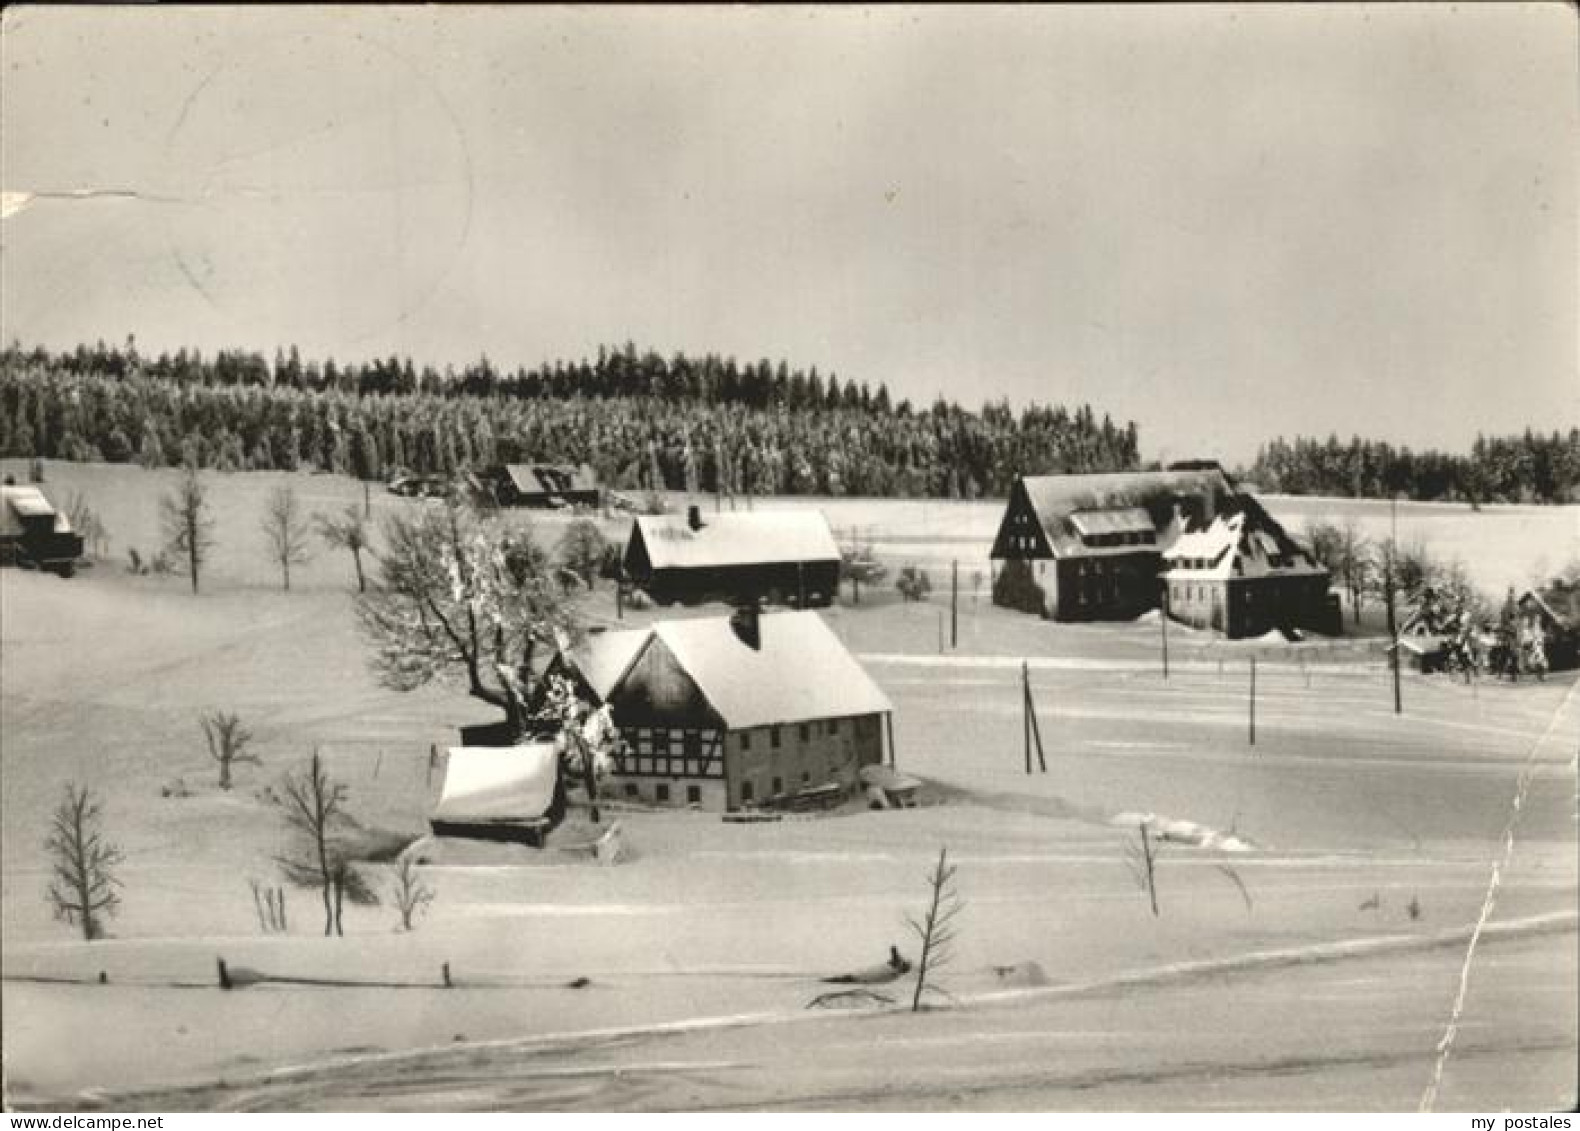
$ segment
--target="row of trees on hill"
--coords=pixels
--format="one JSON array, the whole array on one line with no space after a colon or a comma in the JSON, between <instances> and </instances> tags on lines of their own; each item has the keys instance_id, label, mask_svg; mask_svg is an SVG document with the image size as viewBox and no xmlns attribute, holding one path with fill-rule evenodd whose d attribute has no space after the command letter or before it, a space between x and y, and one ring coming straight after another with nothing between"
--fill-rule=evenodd
<instances>
[{"instance_id":1,"label":"row of trees on hill","mask_svg":"<svg viewBox=\"0 0 1580 1131\"><path fill-rule=\"evenodd\" d=\"M1131 469L1139 464L1137 429L1098 417L1091 408L1031 407L1017 414L1002 402L975 413L942 401L922 413L887 405L887 392L830 395L835 383L785 375L786 398L763 403L661 390L598 399L577 388L574 396L458 395L454 389L367 394L332 386L319 390L277 381L198 379L193 374L230 372L218 359L188 361L178 376L163 375L159 364L129 364L126 351L89 351L60 355L11 348L0 354L0 452L6 455L241 470L325 470L376 480L400 471L437 475L495 463L541 460L591 464L605 484L624 489L682 489L743 495L923 496L964 498L1005 495L1018 473ZM767 383L778 391L782 366Z\"/></svg>"},{"instance_id":2,"label":"row of trees on hill","mask_svg":"<svg viewBox=\"0 0 1580 1131\"><path fill-rule=\"evenodd\" d=\"M1326 441L1303 437L1288 442L1281 437L1260 449L1252 466L1240 473L1265 490L1292 494L1382 498L1401 496L1412 499L1484 502L1564 503L1580 501L1580 428L1570 428L1566 435L1556 430L1548 435L1528 429L1520 436L1478 436L1468 456L1431 450L1418 452L1381 442L1353 438L1346 443L1331 435Z\"/></svg>"}]
</instances>

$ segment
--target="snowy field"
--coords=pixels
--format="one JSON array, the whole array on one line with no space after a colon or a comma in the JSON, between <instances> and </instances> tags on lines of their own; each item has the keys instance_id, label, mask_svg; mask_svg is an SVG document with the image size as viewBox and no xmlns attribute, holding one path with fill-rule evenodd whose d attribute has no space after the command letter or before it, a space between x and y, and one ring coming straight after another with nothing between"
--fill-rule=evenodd
<instances>
[{"instance_id":1,"label":"snowy field","mask_svg":"<svg viewBox=\"0 0 1580 1131\"><path fill-rule=\"evenodd\" d=\"M174 474L50 464L48 487L59 497L81 488L110 525L113 559L72 579L0 572L0 897L6 1097L16 1107L288 1109L1415 1109L1429 1085L1523 770L1531 774L1493 912L1480 937L1436 1104L1441 1110L1562 1108L1575 1102L1577 958L1576 762L1580 709L1573 676L1517 686L1408 676L1398 717L1374 641L1234 645L1171 628L1171 678L1158 670L1158 625L1056 626L963 600L958 648L940 655L938 604L902 605L885 593L827 615L895 703L900 766L928 783L922 808L738 826L701 813L618 811L634 859L608 869L561 851L509 864L451 854L429 871L439 899L414 934L396 932L390 908L347 909L346 939L323 939L309 893L291 892L289 934L260 934L247 881L272 879L281 826L257 792L320 747L351 788L351 809L368 827L416 836L431 791L426 752L489 711L451 691L386 692L371 680L350 611L350 558L323 554L278 592L257 523L273 474L210 477L220 525L212 586L193 599L181 579L128 577L124 549L157 544L157 498ZM943 844L957 860L965 914L957 959L940 976L956 1000L926 1013L806 1010L827 975L879 961L924 898L922 875ZM91 782L105 794L108 830L126 851L124 905L110 939L86 945L47 913L42 837L65 781ZM1574 556L1576 509L1400 507L1400 531L1464 556L1492 591ZM985 558L998 508L986 504L827 502L834 525L880 527L879 553L896 561ZM214 707L239 711L257 733L263 767L242 767L230 795L216 790L196 716ZM1164 828L1155 918L1126 866L1136 822L1149 815ZM1020 661L1029 668L1049 772L1023 772ZM1275 499L1274 510L1297 532L1306 506L1387 526L1387 505ZM217 956L236 967L341 985L274 984L226 993L213 984ZM310 510L361 500L361 486L328 476L293 477ZM1258 656L1257 744L1248 745L1248 660ZM374 490L375 510L419 506ZM160 796L179 777L192 796ZM606 593L588 611L613 615Z\"/></svg>"}]
</instances>

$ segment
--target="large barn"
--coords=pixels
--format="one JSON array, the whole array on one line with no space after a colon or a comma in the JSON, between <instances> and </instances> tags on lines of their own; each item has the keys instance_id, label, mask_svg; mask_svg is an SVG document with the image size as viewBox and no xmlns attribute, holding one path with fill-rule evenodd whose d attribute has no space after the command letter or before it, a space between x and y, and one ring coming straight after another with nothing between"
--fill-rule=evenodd
<instances>
[{"instance_id":1,"label":"large barn","mask_svg":"<svg viewBox=\"0 0 1580 1131\"><path fill-rule=\"evenodd\" d=\"M1221 468L1212 463L1191 463L1163 471L1022 477L1013 488L990 556L1003 563L995 587L995 602L1063 621L1130 619L1159 605L1166 582L1171 616L1186 623L1217 629L1232 637L1261 634L1276 626L1333 631L1328 572L1291 539L1251 495L1240 492Z\"/></svg>"},{"instance_id":2,"label":"large barn","mask_svg":"<svg viewBox=\"0 0 1580 1131\"><path fill-rule=\"evenodd\" d=\"M56 509L38 486L7 483L0 487L0 563L26 565L50 570L70 577L84 551L84 537L75 531L66 514Z\"/></svg>"},{"instance_id":3,"label":"large barn","mask_svg":"<svg viewBox=\"0 0 1580 1131\"><path fill-rule=\"evenodd\" d=\"M595 633L552 660L548 673L571 677L590 700L608 706L624 741L609 788L613 795L661 805L692 805L715 811L793 804L799 796L844 796L858 789L860 768L882 763L892 705L817 613L811 611L745 612L727 616L665 621L644 629Z\"/></svg>"},{"instance_id":4,"label":"large barn","mask_svg":"<svg viewBox=\"0 0 1580 1131\"><path fill-rule=\"evenodd\" d=\"M830 606L837 592L841 555L825 517L816 510L785 510L705 514L695 505L683 515L640 516L634 520L623 561L625 576L661 604L723 600L737 605L763 601L800 608Z\"/></svg>"}]
</instances>

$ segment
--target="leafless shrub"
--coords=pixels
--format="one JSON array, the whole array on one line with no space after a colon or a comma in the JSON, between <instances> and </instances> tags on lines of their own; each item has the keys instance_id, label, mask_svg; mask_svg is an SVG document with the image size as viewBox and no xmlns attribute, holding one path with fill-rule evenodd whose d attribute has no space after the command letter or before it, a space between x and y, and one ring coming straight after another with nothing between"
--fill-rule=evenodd
<instances>
[{"instance_id":1,"label":"leafless shrub","mask_svg":"<svg viewBox=\"0 0 1580 1131\"><path fill-rule=\"evenodd\" d=\"M1156 918L1159 914L1156 886L1156 870L1157 850L1156 841L1150 836L1148 823L1144 820L1138 827L1138 841L1126 844L1127 865L1141 890L1147 894L1153 914Z\"/></svg>"},{"instance_id":2,"label":"leafless shrub","mask_svg":"<svg viewBox=\"0 0 1580 1131\"><path fill-rule=\"evenodd\" d=\"M89 788L69 784L53 816L51 831L44 844L50 860L52 876L46 895L56 918L80 927L85 940L92 941L104 937L104 921L117 913L120 904L119 889L123 886L114 871L125 859L119 848L105 839L102 829L102 805Z\"/></svg>"},{"instance_id":3,"label":"leafless shrub","mask_svg":"<svg viewBox=\"0 0 1580 1131\"><path fill-rule=\"evenodd\" d=\"M936 981L937 971L953 960L952 945L957 936L957 920L965 905L958 896L955 885L956 867L947 861L947 847L942 847L935 868L927 876L930 896L927 910L921 919L907 917L906 923L919 940L921 950L911 1008L913 1012L921 1010L923 996L929 993L950 996Z\"/></svg>"},{"instance_id":4,"label":"leafless shrub","mask_svg":"<svg viewBox=\"0 0 1580 1131\"><path fill-rule=\"evenodd\" d=\"M254 736L242 724L238 714L232 712L216 711L200 717L200 724L204 733L210 755L219 767L219 789L228 790L232 787L232 767L239 763L261 764L259 758L247 749Z\"/></svg>"},{"instance_id":5,"label":"leafless shrub","mask_svg":"<svg viewBox=\"0 0 1580 1131\"><path fill-rule=\"evenodd\" d=\"M284 887L277 885L264 885L251 878L249 883L260 928L264 933L284 933L288 930Z\"/></svg>"},{"instance_id":6,"label":"leafless shrub","mask_svg":"<svg viewBox=\"0 0 1580 1131\"><path fill-rule=\"evenodd\" d=\"M410 856L401 856L392 881L392 899L399 914L401 930L413 931L415 919L431 905L435 898L435 893L420 877L415 860Z\"/></svg>"}]
</instances>

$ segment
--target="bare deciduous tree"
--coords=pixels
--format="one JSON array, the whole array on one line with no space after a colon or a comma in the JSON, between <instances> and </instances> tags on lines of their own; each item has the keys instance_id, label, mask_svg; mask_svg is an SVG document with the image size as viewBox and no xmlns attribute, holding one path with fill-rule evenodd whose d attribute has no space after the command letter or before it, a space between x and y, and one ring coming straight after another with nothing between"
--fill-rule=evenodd
<instances>
[{"instance_id":1,"label":"bare deciduous tree","mask_svg":"<svg viewBox=\"0 0 1580 1131\"><path fill-rule=\"evenodd\" d=\"M241 723L239 715L233 712L215 711L200 717L200 724L204 733L210 755L219 767L219 789L228 790L232 787L232 767L239 763L261 764L259 758L247 749L255 736Z\"/></svg>"},{"instance_id":2,"label":"bare deciduous tree","mask_svg":"<svg viewBox=\"0 0 1580 1131\"><path fill-rule=\"evenodd\" d=\"M409 854L400 858L391 884L391 894L400 918L401 928L406 931L413 930L416 917L427 909L435 899L435 893L420 877L414 860Z\"/></svg>"},{"instance_id":3,"label":"bare deciduous tree","mask_svg":"<svg viewBox=\"0 0 1580 1131\"><path fill-rule=\"evenodd\" d=\"M316 528L321 539L331 548L349 550L353 557L359 593L366 593L366 582L362 559L363 552L369 549L369 536L368 521L365 508L360 508L355 504L349 504L338 516L319 515L316 520Z\"/></svg>"},{"instance_id":4,"label":"bare deciduous tree","mask_svg":"<svg viewBox=\"0 0 1580 1131\"><path fill-rule=\"evenodd\" d=\"M325 912L324 935L343 935L342 910L346 898L354 903L377 904L378 897L351 860L344 837L353 824L346 810L347 788L330 777L319 752L315 751L307 768L301 774L287 774L276 802L295 840L288 854L275 858L287 879L298 886L320 890Z\"/></svg>"},{"instance_id":5,"label":"bare deciduous tree","mask_svg":"<svg viewBox=\"0 0 1580 1131\"><path fill-rule=\"evenodd\" d=\"M106 840L102 830L102 803L94 798L90 789L69 784L53 816L51 831L44 845L52 864L52 877L46 895L56 917L80 928L85 940L92 941L104 937L104 920L117 914L121 884L114 871L125 859L118 847Z\"/></svg>"},{"instance_id":6,"label":"bare deciduous tree","mask_svg":"<svg viewBox=\"0 0 1580 1131\"><path fill-rule=\"evenodd\" d=\"M293 487L287 483L280 486L270 493L266 501L264 515L261 525L270 551L271 558L282 569L282 589L288 592L290 588L290 573L292 565L305 564L310 558L308 546L310 526Z\"/></svg>"},{"instance_id":7,"label":"bare deciduous tree","mask_svg":"<svg viewBox=\"0 0 1580 1131\"><path fill-rule=\"evenodd\" d=\"M928 909L921 919L907 917L907 924L918 939L921 949L911 1010L919 1012L924 994L933 993L948 996L947 991L936 983L936 972L953 959L952 945L957 936L956 920L965 907L955 889L956 866L947 861L947 847L943 847L934 869L927 876L930 893Z\"/></svg>"},{"instance_id":8,"label":"bare deciduous tree","mask_svg":"<svg viewBox=\"0 0 1580 1131\"><path fill-rule=\"evenodd\" d=\"M193 594L199 592L200 574L215 544L213 535L214 523L207 500L207 493L194 466L188 465L175 489L161 499L161 519L165 538L171 551L185 557Z\"/></svg>"}]
</instances>

